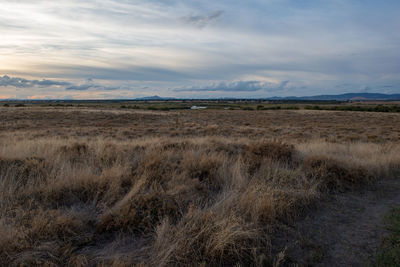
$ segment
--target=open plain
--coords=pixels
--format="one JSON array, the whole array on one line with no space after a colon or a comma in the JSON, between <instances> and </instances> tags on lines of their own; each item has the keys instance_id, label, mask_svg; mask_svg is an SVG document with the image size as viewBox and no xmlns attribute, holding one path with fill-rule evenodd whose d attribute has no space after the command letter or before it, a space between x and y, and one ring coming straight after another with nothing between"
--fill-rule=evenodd
<instances>
[{"instance_id":1,"label":"open plain","mask_svg":"<svg viewBox=\"0 0 400 267\"><path fill-rule=\"evenodd\" d=\"M0 267L68 266L75 267L207 267L284 267L333 266L400 267L400 1L346 0L283 1L173 0L0 0Z\"/></svg>"},{"instance_id":2,"label":"open plain","mask_svg":"<svg viewBox=\"0 0 400 267\"><path fill-rule=\"evenodd\" d=\"M384 226L384 217L391 208L399 207L400 139L400 113L305 110L191 110L157 111L99 107L0 107L0 265L5 266L221 266L361 266L373 261L384 237L388 232Z\"/></svg>"}]
</instances>

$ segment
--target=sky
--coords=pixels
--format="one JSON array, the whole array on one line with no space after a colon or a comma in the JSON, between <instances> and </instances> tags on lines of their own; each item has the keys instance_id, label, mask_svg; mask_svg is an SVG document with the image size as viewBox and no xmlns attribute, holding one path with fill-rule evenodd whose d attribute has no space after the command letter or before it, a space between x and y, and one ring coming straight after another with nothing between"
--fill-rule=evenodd
<instances>
[{"instance_id":1,"label":"sky","mask_svg":"<svg viewBox=\"0 0 400 267\"><path fill-rule=\"evenodd\" d=\"M190 98L300 96L357 92L400 93L400 0L229 0L85 0L0 0L0 99L123 99L157 95L167 97Z\"/></svg>"}]
</instances>

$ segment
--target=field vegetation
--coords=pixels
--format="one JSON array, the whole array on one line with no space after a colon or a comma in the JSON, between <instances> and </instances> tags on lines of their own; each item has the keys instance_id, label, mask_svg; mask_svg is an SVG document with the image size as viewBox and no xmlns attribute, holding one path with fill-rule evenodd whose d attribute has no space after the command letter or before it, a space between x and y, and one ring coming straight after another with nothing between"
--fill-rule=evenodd
<instances>
[{"instance_id":1,"label":"field vegetation","mask_svg":"<svg viewBox=\"0 0 400 267\"><path fill-rule=\"evenodd\" d=\"M287 257L290 239L283 242L287 227L314 210L320 201L329 201L330 196L372 185L378 180L398 178L400 173L400 149L399 136L400 114L327 111L283 110L252 111L220 110L189 111L179 110L171 112L111 109L38 107L3 107L0 114L0 265L5 266L245 266L280 266L296 264L297 259ZM310 257L308 264L314 264L318 257Z\"/></svg>"},{"instance_id":2,"label":"field vegetation","mask_svg":"<svg viewBox=\"0 0 400 267\"><path fill-rule=\"evenodd\" d=\"M385 224L389 233L384 239L378 252L372 259L369 263L369 266L400 266L400 210L397 206L397 208L392 208L389 213L385 217Z\"/></svg>"},{"instance_id":3,"label":"field vegetation","mask_svg":"<svg viewBox=\"0 0 400 267\"><path fill-rule=\"evenodd\" d=\"M66 100L48 101L44 100L32 101L4 101L0 103L4 107L54 107L61 108L65 107L92 108L103 108L144 110L163 111L188 110L193 106L200 106L215 110L330 110L347 111L370 112L388 112L393 113L400 112L400 105L399 101L331 101L305 100L301 101L295 100L259 100L255 99L251 100L170 100L166 101L148 100Z\"/></svg>"}]
</instances>

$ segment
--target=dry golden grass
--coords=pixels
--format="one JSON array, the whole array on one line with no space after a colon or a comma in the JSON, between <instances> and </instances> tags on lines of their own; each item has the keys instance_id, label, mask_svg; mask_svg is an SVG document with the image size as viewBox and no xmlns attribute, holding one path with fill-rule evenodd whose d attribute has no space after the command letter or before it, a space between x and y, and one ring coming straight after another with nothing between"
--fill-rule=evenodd
<instances>
[{"instance_id":1,"label":"dry golden grass","mask_svg":"<svg viewBox=\"0 0 400 267\"><path fill-rule=\"evenodd\" d=\"M319 139L329 142L354 142L358 141L374 143L397 142L400 138L400 113L387 113L297 110L262 111L220 110L193 110L161 112L137 110L100 109L78 108L0 108L0 137L11 134L20 136L21 140L52 136L63 138L75 137L92 139L98 136L114 140L128 140L152 137L194 137L223 136L229 138L240 138L244 137L252 139L267 138L275 138L289 142L304 142L310 140Z\"/></svg>"},{"instance_id":2,"label":"dry golden grass","mask_svg":"<svg viewBox=\"0 0 400 267\"><path fill-rule=\"evenodd\" d=\"M258 116L277 117L287 113L232 113L231 132L223 132L229 114L224 111L190 113L191 118L198 117L194 123L202 124L207 114L207 131L195 138L195 132L190 132L185 136L170 137L167 133L167 124L178 114L180 119L185 113L174 113L163 115L129 113L130 118L123 117L125 113L85 112L79 110L53 111L43 118L44 110L36 109L2 113L2 117L11 117L3 124L14 125L3 132L0 141L0 266L62 265L73 266L209 266L231 266L236 264L260 266L278 264L283 256L272 245L276 225L296 220L303 211L332 192L339 192L369 183L376 179L391 178L399 174L400 166L400 144L391 142L389 136L377 143L353 142L332 143L322 139L310 139L302 141L296 138L269 138L274 136L254 139L234 128L237 120L265 124ZM140 138L122 140L121 130L131 126L127 123L139 123L134 119L141 115L146 127L153 127L153 134ZM168 127L189 127L187 118ZM53 122L61 116L72 116L61 123L63 128ZM96 124L102 123L112 128L105 130ZM290 116L307 116L306 114L293 112ZM118 138L109 138L116 128ZM325 112L310 116L332 116ZM330 121L330 127L334 127L334 121ZM253 114L257 119L246 117ZM119 121L110 121L120 116ZM141 133L144 126L136 130Z\"/></svg>"}]
</instances>

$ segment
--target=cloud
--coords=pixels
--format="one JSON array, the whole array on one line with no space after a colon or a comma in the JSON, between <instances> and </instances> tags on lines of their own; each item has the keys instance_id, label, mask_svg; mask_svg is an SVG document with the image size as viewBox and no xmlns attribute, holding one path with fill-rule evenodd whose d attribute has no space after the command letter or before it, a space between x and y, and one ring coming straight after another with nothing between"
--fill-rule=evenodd
<instances>
[{"instance_id":1,"label":"cloud","mask_svg":"<svg viewBox=\"0 0 400 267\"><path fill-rule=\"evenodd\" d=\"M177 71L168 69L165 67L149 67L127 66L123 68L118 68L118 66L104 67L80 66L56 66L50 65L45 68L51 72L51 69L57 69L57 72L63 72L64 77L72 79L84 79L87 77L93 77L93 79L118 81L119 80L144 81L160 81L164 82L173 81L178 81L184 79L194 78L194 75L183 71Z\"/></svg>"},{"instance_id":2,"label":"cloud","mask_svg":"<svg viewBox=\"0 0 400 267\"><path fill-rule=\"evenodd\" d=\"M275 89L280 90L286 89L288 85L290 82L289 80L285 80L287 81L282 81L280 85Z\"/></svg>"},{"instance_id":3,"label":"cloud","mask_svg":"<svg viewBox=\"0 0 400 267\"><path fill-rule=\"evenodd\" d=\"M69 90L83 91L91 89L105 90L109 91L122 89L121 88L120 86L105 86L97 84L83 84L79 85L73 85L66 88L64 89Z\"/></svg>"},{"instance_id":4,"label":"cloud","mask_svg":"<svg viewBox=\"0 0 400 267\"><path fill-rule=\"evenodd\" d=\"M224 12L225 11L219 10L213 12L208 15L195 15L185 16L181 18L182 21L188 24L194 25L195 26L199 28L203 28L209 25L214 23L221 17Z\"/></svg>"},{"instance_id":5,"label":"cloud","mask_svg":"<svg viewBox=\"0 0 400 267\"><path fill-rule=\"evenodd\" d=\"M0 77L1 94L16 94L20 98L33 92L63 97L67 93L76 96L92 97L96 90L108 95L117 95L121 92L165 95L166 92L174 92L173 88L190 94L198 89L201 96L212 95L230 96L234 95L253 96L264 94L310 95L314 94L347 92L369 86L375 90L399 91L400 75L400 32L395 30L400 27L400 18L396 12L400 6L400 1L391 0L383 1L334 1L316 0L306 4L300 1L268 1L252 0L248 1L146 0L70 0L48 1L19 0L15 1L2 1L0 16L0 74L11 74L17 77L28 77L33 80ZM245 81L247 84L235 85L228 81ZM97 82L83 80L92 76ZM393 88L380 87L389 84L395 84ZM339 84L352 85L334 87ZM213 81L227 81L221 84ZM41 80L43 76L50 80Z\"/></svg>"},{"instance_id":6,"label":"cloud","mask_svg":"<svg viewBox=\"0 0 400 267\"><path fill-rule=\"evenodd\" d=\"M66 90L85 91L86 90L95 89L103 91L110 91L122 89L122 86L108 86L95 83L93 78L88 78L84 83L77 85L72 85L65 88L65 90Z\"/></svg>"},{"instance_id":7,"label":"cloud","mask_svg":"<svg viewBox=\"0 0 400 267\"><path fill-rule=\"evenodd\" d=\"M262 90L273 91L278 91L282 90L286 88L290 81L284 81L279 84L275 84L270 82L252 81L235 81L233 82L221 82L201 87L189 87L174 89L175 92L218 92L216 91L223 92L253 92Z\"/></svg>"},{"instance_id":8,"label":"cloud","mask_svg":"<svg viewBox=\"0 0 400 267\"><path fill-rule=\"evenodd\" d=\"M339 84L334 87L336 88L347 88L353 86L352 84L348 83L342 83L344 84Z\"/></svg>"},{"instance_id":9,"label":"cloud","mask_svg":"<svg viewBox=\"0 0 400 267\"><path fill-rule=\"evenodd\" d=\"M0 86L11 86L19 88L40 87L61 86L67 86L71 85L71 83L62 81L46 80L47 79L39 80L30 80L22 78L15 77L13 78L6 75L2 76L4 77L0 77Z\"/></svg>"},{"instance_id":10,"label":"cloud","mask_svg":"<svg viewBox=\"0 0 400 267\"><path fill-rule=\"evenodd\" d=\"M362 93L368 93L373 92L373 88L372 88L369 86L364 86L361 90Z\"/></svg>"},{"instance_id":11,"label":"cloud","mask_svg":"<svg viewBox=\"0 0 400 267\"><path fill-rule=\"evenodd\" d=\"M6 87L27 88L31 88L35 87L44 88L53 86L62 87L66 90L84 91L91 89L96 89L105 91L118 90L122 88L121 86L107 86L99 84L94 83L92 78L88 79L84 83L80 84L75 84L70 82L51 80L46 79L40 80L31 80L23 78L17 77L10 77L7 75L2 76L4 77L0 77L0 86Z\"/></svg>"},{"instance_id":12,"label":"cloud","mask_svg":"<svg viewBox=\"0 0 400 267\"><path fill-rule=\"evenodd\" d=\"M75 90L80 91L87 90L91 88L98 88L94 85L85 84L81 85L75 85L67 87L66 90Z\"/></svg>"}]
</instances>

